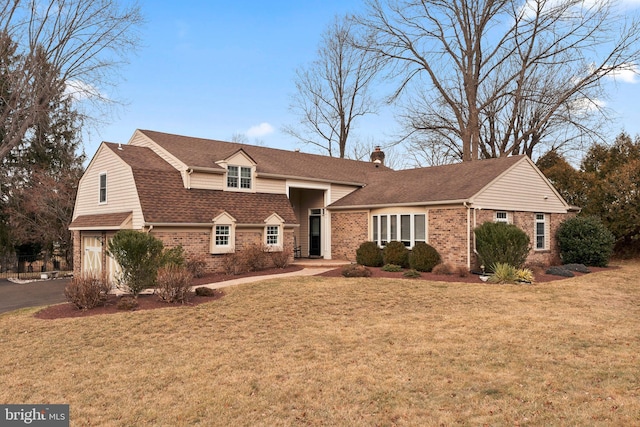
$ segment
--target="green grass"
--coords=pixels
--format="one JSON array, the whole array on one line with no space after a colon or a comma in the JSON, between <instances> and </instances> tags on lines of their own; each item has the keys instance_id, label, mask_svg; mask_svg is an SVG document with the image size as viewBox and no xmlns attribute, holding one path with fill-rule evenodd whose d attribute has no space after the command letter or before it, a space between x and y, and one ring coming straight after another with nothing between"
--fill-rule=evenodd
<instances>
[{"instance_id":1,"label":"green grass","mask_svg":"<svg viewBox=\"0 0 640 427\"><path fill-rule=\"evenodd\" d=\"M0 403L70 403L72 425L137 425L268 426L303 425L640 425L640 262L596 274L532 286L473 284L396 280L329 278L290 278L228 288L225 298L195 307L182 307L71 319L43 320L34 318L35 309L0 315Z\"/></svg>"}]
</instances>

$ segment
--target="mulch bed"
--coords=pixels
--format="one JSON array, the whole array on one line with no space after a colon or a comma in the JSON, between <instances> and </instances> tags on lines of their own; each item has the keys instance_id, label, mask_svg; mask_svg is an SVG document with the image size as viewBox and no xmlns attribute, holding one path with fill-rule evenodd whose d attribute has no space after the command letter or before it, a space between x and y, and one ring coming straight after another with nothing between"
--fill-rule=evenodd
<instances>
[{"instance_id":1,"label":"mulch bed","mask_svg":"<svg viewBox=\"0 0 640 427\"><path fill-rule=\"evenodd\" d=\"M110 295L104 305L100 306L84 311L79 309L71 303L65 303L49 306L39 311L35 314L35 318L46 319L73 318L116 313L126 311L117 308L120 296ZM143 294L138 296L138 305L133 311L185 306L190 307L222 298L224 294L223 290L217 289L213 296L198 296L193 294L188 303L182 304L168 303L163 301L156 295ZM240 278L285 273L301 270L304 267L296 266L290 266L284 269L276 268L246 273L239 275L227 275L223 273L209 274L193 280L193 286L199 286L213 283L217 283Z\"/></svg>"},{"instance_id":2,"label":"mulch bed","mask_svg":"<svg viewBox=\"0 0 640 427\"><path fill-rule=\"evenodd\" d=\"M466 277L461 277L457 274L446 275L422 272L420 278L411 279L405 278L402 272L391 272L383 271L381 267L367 267L372 273L371 278L388 278L412 280L421 280L447 282L468 283L484 283L479 279L479 275L470 273ZM546 274L544 269L534 270L535 283L543 283L566 279L568 277ZM341 277L342 268L338 268L318 275L328 277ZM612 267L605 268L589 267L591 273L605 270ZM577 277L583 275L582 273L572 272Z\"/></svg>"},{"instance_id":3,"label":"mulch bed","mask_svg":"<svg viewBox=\"0 0 640 427\"><path fill-rule=\"evenodd\" d=\"M80 310L70 303L65 303L49 306L37 312L34 316L41 319L50 319L84 317L103 314L110 314L124 311L117 308L119 297L112 294L104 305L85 311ZM421 273L421 277L414 279L404 278L401 272L387 272L378 267L368 267L372 273L371 278L389 278L409 280L419 280L466 283L482 283L477 274L469 274L462 278L458 274L446 275L439 275L432 273ZM156 295L138 295L138 307L133 311L185 306L189 307L216 300L224 297L224 290L216 289L213 296L198 296L194 294L187 304L171 304L163 301ZM299 266L290 266L283 269L277 268L247 273L240 275L210 274L194 280L192 285L197 286L206 284L222 282L239 278L276 274L297 271L303 268ZM545 274L543 270L534 271L536 283L542 283L565 279L567 277ZM318 275L324 277L341 277L342 268L336 268ZM592 273L605 270L608 268L589 267ZM574 276L581 276L581 273L574 272Z\"/></svg>"}]
</instances>

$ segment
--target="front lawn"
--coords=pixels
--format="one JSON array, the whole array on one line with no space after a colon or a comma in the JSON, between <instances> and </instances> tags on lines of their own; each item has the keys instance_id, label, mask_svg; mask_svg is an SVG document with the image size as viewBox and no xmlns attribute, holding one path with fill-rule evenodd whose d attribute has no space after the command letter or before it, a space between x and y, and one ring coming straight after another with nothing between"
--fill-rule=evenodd
<instances>
[{"instance_id":1,"label":"front lawn","mask_svg":"<svg viewBox=\"0 0 640 427\"><path fill-rule=\"evenodd\" d=\"M227 288L222 299L196 306L52 320L34 319L36 308L0 315L0 403L69 403L72 425L164 425L241 426L324 425L640 425L640 262L633 262L618 268L569 279L527 286L418 281L402 279L289 278Z\"/></svg>"}]
</instances>

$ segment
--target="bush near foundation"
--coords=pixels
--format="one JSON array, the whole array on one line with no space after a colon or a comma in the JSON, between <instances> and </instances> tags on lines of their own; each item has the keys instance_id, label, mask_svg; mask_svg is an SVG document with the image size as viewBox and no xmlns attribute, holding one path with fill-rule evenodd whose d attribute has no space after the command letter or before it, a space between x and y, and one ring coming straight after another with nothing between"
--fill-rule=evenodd
<instances>
[{"instance_id":1,"label":"bush near foundation","mask_svg":"<svg viewBox=\"0 0 640 427\"><path fill-rule=\"evenodd\" d=\"M435 266L441 262L441 257L436 249L424 242L417 242L414 246L409 257L409 266L413 269L424 272L431 272Z\"/></svg>"},{"instance_id":2,"label":"bush near foundation","mask_svg":"<svg viewBox=\"0 0 640 427\"><path fill-rule=\"evenodd\" d=\"M365 266L374 267L379 267L383 265L382 251L375 242L367 241L369 242L363 242L359 247L356 252L356 262L361 265Z\"/></svg>"},{"instance_id":3,"label":"bush near foundation","mask_svg":"<svg viewBox=\"0 0 640 427\"><path fill-rule=\"evenodd\" d=\"M409 251L406 246L402 242L396 241L392 241L387 243L382 252L383 256L383 264L390 264L399 265L404 268L409 267Z\"/></svg>"},{"instance_id":4,"label":"bush near foundation","mask_svg":"<svg viewBox=\"0 0 640 427\"><path fill-rule=\"evenodd\" d=\"M343 277L371 277L371 271L363 265L351 264L353 265L346 266L342 269L342 273L341 273Z\"/></svg>"},{"instance_id":5,"label":"bush near foundation","mask_svg":"<svg viewBox=\"0 0 640 427\"><path fill-rule=\"evenodd\" d=\"M478 253L480 263L489 271L492 266L499 264L507 264L517 269L522 267L526 260L530 250L530 243L529 236L522 230L513 224L486 222L474 230L476 238L476 249Z\"/></svg>"}]
</instances>

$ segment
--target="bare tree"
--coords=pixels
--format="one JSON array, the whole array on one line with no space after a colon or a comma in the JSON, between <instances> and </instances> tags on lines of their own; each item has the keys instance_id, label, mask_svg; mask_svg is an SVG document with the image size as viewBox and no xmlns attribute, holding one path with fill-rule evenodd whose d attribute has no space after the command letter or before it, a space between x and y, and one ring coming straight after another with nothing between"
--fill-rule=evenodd
<instances>
[{"instance_id":1,"label":"bare tree","mask_svg":"<svg viewBox=\"0 0 640 427\"><path fill-rule=\"evenodd\" d=\"M62 85L69 96L94 102L98 105L113 102L103 91L114 83L117 70L127 59L127 55L138 46L137 28L143 21L137 5L125 6L114 0L6 0L0 8L0 48L3 62L0 78L0 160L21 143L41 113L48 108L51 99L59 94Z\"/></svg>"},{"instance_id":2,"label":"bare tree","mask_svg":"<svg viewBox=\"0 0 640 427\"><path fill-rule=\"evenodd\" d=\"M597 118L607 114L600 101L605 94L603 88L604 79L622 72L634 72L639 52L640 26L637 19L624 13L616 0L585 1L581 0L383 0L369 0L367 14L357 19L369 32L368 43L361 47L387 61L392 76L398 79L398 87L390 99L395 100L406 94L402 117L414 142L440 141L446 153L457 153L464 160L524 153L531 156L538 145L565 149L580 138L598 135Z\"/></svg>"},{"instance_id":3,"label":"bare tree","mask_svg":"<svg viewBox=\"0 0 640 427\"><path fill-rule=\"evenodd\" d=\"M290 109L299 117L299 125L286 127L284 131L305 143L315 145L328 152L330 156L338 155L344 159L350 133L357 118L376 112L377 105L369 95L369 89L378 69L375 57L367 52L354 47L354 24L347 18L337 19L324 33L318 53L318 59L305 68L297 70L296 84L296 94L292 97Z\"/></svg>"}]
</instances>

